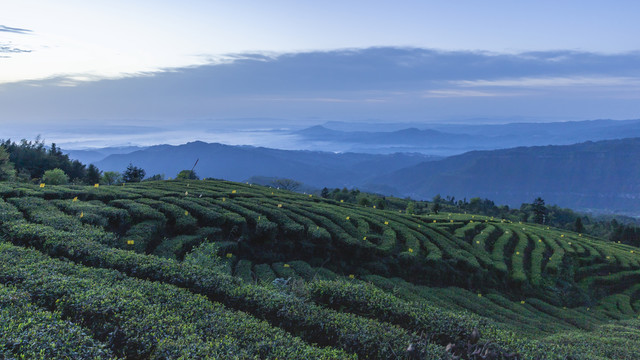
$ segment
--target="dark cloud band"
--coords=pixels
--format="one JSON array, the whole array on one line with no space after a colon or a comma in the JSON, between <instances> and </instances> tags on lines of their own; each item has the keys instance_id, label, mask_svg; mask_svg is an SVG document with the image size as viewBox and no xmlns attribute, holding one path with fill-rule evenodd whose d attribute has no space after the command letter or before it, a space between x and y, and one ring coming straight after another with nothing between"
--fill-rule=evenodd
<instances>
[{"instance_id":1,"label":"dark cloud band","mask_svg":"<svg viewBox=\"0 0 640 360\"><path fill-rule=\"evenodd\" d=\"M7 32L19 34L27 34L32 33L32 30L25 29L19 28L8 27L3 25L0 25L0 32Z\"/></svg>"}]
</instances>

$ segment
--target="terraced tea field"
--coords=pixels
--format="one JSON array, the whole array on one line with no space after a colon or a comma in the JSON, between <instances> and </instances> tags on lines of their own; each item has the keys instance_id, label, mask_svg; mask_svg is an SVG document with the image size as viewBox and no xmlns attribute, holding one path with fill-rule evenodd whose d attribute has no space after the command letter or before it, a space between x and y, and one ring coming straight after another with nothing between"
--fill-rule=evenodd
<instances>
[{"instance_id":1,"label":"terraced tea field","mask_svg":"<svg viewBox=\"0 0 640 360\"><path fill-rule=\"evenodd\" d=\"M640 342L640 249L544 226L475 215L447 214L415 216L269 188L222 181L162 181L99 187L0 184L0 354L8 358L99 358L162 359L171 358L350 359L447 359L455 353L467 358L507 359L638 359ZM478 355L461 351L477 337L473 330L479 329Z\"/></svg>"}]
</instances>

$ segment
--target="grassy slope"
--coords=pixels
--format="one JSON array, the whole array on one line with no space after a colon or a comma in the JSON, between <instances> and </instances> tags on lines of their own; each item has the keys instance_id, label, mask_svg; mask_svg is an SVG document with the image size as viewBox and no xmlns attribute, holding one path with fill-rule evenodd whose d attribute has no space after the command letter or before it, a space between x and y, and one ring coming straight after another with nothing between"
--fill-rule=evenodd
<instances>
[{"instance_id":1,"label":"grassy slope","mask_svg":"<svg viewBox=\"0 0 640 360\"><path fill-rule=\"evenodd\" d=\"M221 181L164 181L122 186L80 187L35 186L0 184L0 230L7 245L1 246L0 286L10 286L31 304L26 315L39 319L50 310L57 316L50 323L76 327L83 338L67 340L66 346L104 352L105 356L152 358L187 356L208 353L240 357L329 358L355 356L366 358L410 357L406 349L411 342L423 358L444 357L443 345L468 337L473 328L481 329L482 339L527 358L562 358L570 354L585 358L633 358L640 336L640 249L542 226L473 215L451 214L423 217L365 207L257 186ZM12 355L25 349L0 336L0 350ZM196 322L184 316L186 303L200 308L202 321ZM288 280L287 285L273 285L274 278ZM271 334L267 342L258 339L265 333ZM41 278L50 276L48 287L43 285ZM106 306L105 299L121 301ZM5 310L14 303L0 302ZM151 332L160 323L168 325Z\"/></svg>"}]
</instances>

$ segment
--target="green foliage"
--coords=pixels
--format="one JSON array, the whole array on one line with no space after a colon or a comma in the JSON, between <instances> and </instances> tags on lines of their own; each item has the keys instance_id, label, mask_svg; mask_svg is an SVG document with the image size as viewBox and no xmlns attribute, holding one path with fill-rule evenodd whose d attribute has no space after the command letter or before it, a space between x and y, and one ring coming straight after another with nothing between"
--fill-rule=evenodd
<instances>
[{"instance_id":1,"label":"green foliage","mask_svg":"<svg viewBox=\"0 0 640 360\"><path fill-rule=\"evenodd\" d=\"M68 183L69 178L62 169L56 168L57 169L49 170L45 171L42 179L43 183L47 183L51 185L63 185Z\"/></svg>"},{"instance_id":2,"label":"green foliage","mask_svg":"<svg viewBox=\"0 0 640 360\"><path fill-rule=\"evenodd\" d=\"M199 178L195 172L196 171L190 170L182 170L177 174L176 179L181 180L179 179L186 180L198 180Z\"/></svg>"},{"instance_id":3,"label":"green foliage","mask_svg":"<svg viewBox=\"0 0 640 360\"><path fill-rule=\"evenodd\" d=\"M119 184L122 180L122 176L120 173L113 171L105 171L102 175L101 179L101 183L109 185Z\"/></svg>"}]
</instances>

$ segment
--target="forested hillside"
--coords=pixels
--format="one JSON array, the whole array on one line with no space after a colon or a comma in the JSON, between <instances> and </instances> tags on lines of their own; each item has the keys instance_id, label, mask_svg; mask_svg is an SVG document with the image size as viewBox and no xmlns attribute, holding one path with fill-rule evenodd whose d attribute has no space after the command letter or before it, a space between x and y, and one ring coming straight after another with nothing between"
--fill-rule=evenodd
<instances>
[{"instance_id":1,"label":"forested hillside","mask_svg":"<svg viewBox=\"0 0 640 360\"><path fill-rule=\"evenodd\" d=\"M606 359L635 359L640 338L640 249L550 227L470 214L414 215L258 186L231 182L194 180L190 181L156 181L116 186L68 186L0 184L0 355L11 358L105 358L155 359L176 358L275 358L478 359Z\"/></svg>"}]
</instances>

